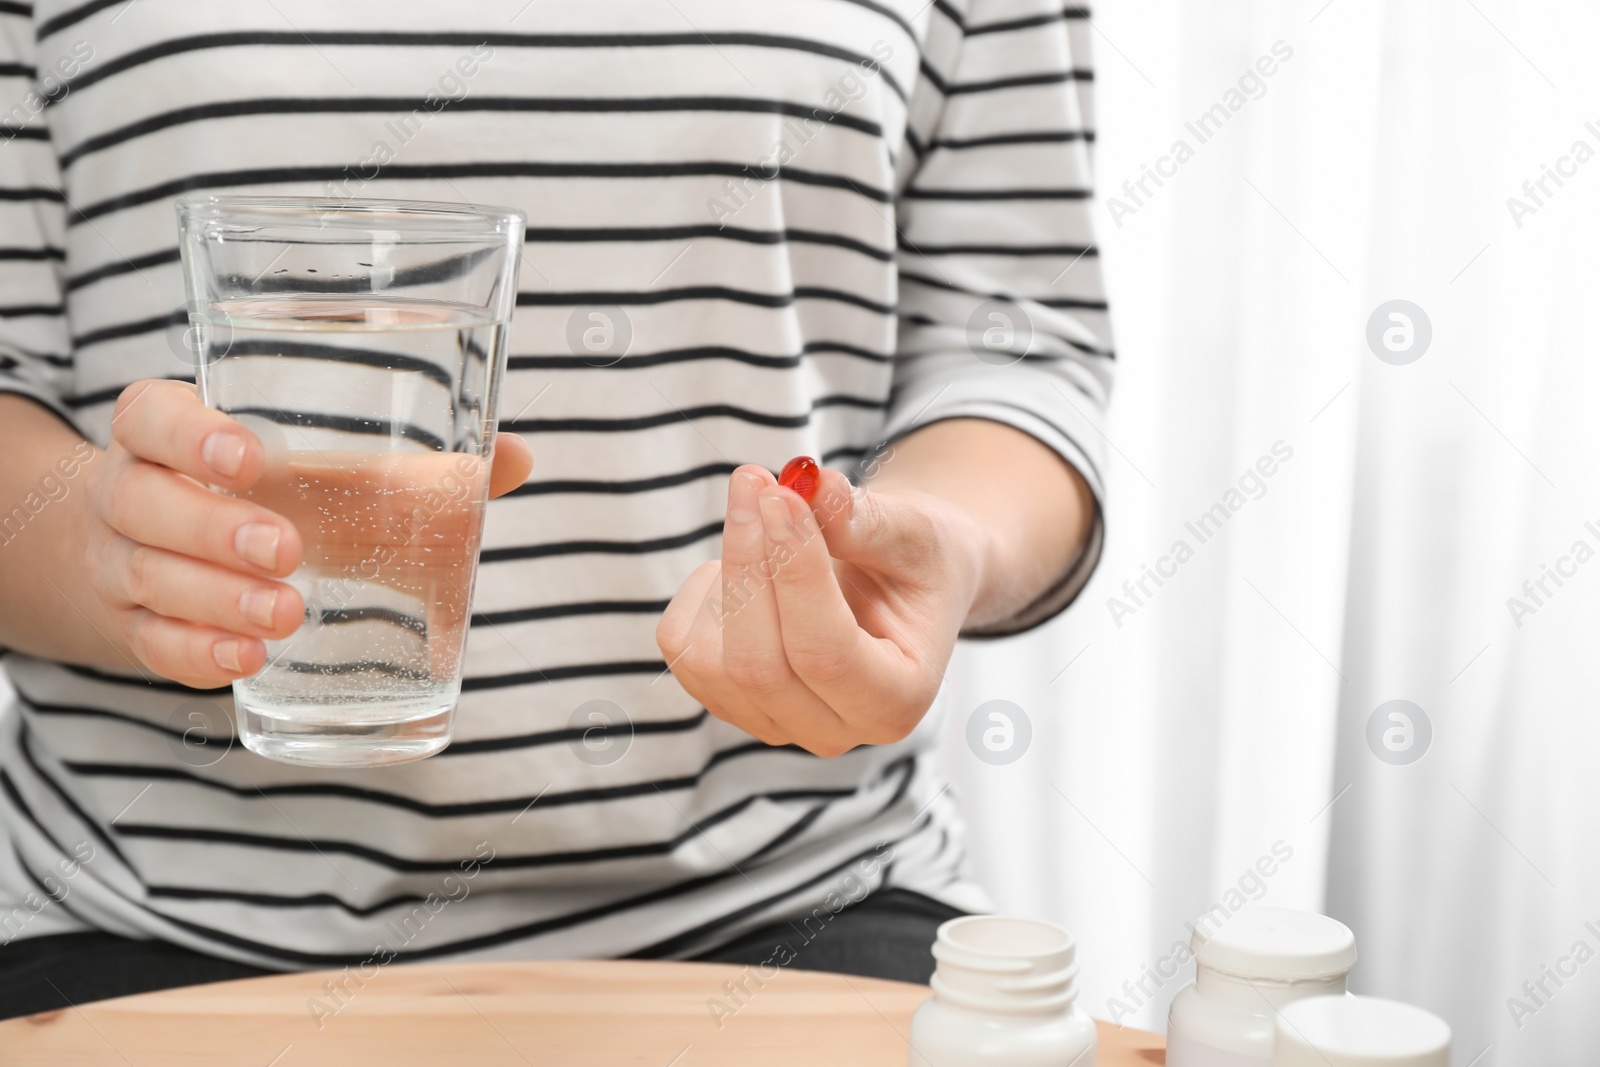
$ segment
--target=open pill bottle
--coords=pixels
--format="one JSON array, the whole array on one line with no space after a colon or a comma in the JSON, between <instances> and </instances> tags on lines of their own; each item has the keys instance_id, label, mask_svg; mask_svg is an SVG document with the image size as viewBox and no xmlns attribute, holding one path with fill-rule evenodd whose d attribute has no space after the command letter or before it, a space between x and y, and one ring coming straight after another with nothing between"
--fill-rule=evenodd
<instances>
[{"instance_id":1,"label":"open pill bottle","mask_svg":"<svg viewBox=\"0 0 1600 1067\"><path fill-rule=\"evenodd\" d=\"M1395 1001L1363 996L1331 996L1306 999L1285 1007L1278 1017L1272 1067L1450 1067L1451 1030L1444 1021L1423 1009Z\"/></svg>"},{"instance_id":2,"label":"open pill bottle","mask_svg":"<svg viewBox=\"0 0 1600 1067\"><path fill-rule=\"evenodd\" d=\"M933 949L937 969L930 983L935 994L917 1009L910 1026L910 1064L914 1067L1094 1067L1097 1045L1095 1025L1076 1003L1075 943L1068 931L1048 922L995 916L966 916L941 924Z\"/></svg>"},{"instance_id":3,"label":"open pill bottle","mask_svg":"<svg viewBox=\"0 0 1600 1067\"><path fill-rule=\"evenodd\" d=\"M1308 997L1345 994L1347 974L1356 961L1355 935L1340 922L1319 914L1274 908L1249 908L1213 924L1204 916L1192 926L1191 948L1197 964L1196 981L1178 992L1169 1012L1167 1067L1268 1067L1272 1062L1276 1010Z\"/></svg>"}]
</instances>

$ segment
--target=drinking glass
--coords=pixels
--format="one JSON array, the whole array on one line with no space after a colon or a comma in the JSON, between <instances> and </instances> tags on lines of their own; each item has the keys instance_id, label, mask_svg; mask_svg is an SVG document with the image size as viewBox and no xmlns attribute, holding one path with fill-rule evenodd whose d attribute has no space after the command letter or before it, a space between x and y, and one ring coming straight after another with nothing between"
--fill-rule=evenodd
<instances>
[{"instance_id":1,"label":"drinking glass","mask_svg":"<svg viewBox=\"0 0 1600 1067\"><path fill-rule=\"evenodd\" d=\"M483 521L524 218L517 210L449 203L190 195L177 204L190 327L188 337L204 402L243 423L265 446L266 473L242 495L288 518L300 532L302 563L287 580L305 598L305 619L288 639L267 642L267 666L233 685L238 735L247 748L269 758L322 765L377 765L426 758L450 743Z\"/></svg>"}]
</instances>

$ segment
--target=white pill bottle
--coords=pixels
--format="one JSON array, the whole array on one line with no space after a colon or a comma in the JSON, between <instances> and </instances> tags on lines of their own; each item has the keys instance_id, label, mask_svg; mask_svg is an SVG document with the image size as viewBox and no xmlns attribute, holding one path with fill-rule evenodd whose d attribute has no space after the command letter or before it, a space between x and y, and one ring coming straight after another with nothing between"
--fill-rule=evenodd
<instances>
[{"instance_id":1,"label":"white pill bottle","mask_svg":"<svg viewBox=\"0 0 1600 1067\"><path fill-rule=\"evenodd\" d=\"M1271 1067L1277 1009L1309 997L1345 994L1347 974L1356 961L1355 935L1340 922L1319 914L1272 908L1248 908L1217 923L1208 914L1192 926L1191 948L1197 967L1195 982L1181 990L1173 1001L1168 1019L1166 1067Z\"/></svg>"},{"instance_id":2,"label":"white pill bottle","mask_svg":"<svg viewBox=\"0 0 1600 1067\"><path fill-rule=\"evenodd\" d=\"M1097 1041L1095 1025L1076 1003L1075 943L1068 931L1047 922L994 916L967 916L941 924L932 950L938 966L930 984L935 994L918 1008L910 1024L910 1067L1095 1067Z\"/></svg>"},{"instance_id":3,"label":"white pill bottle","mask_svg":"<svg viewBox=\"0 0 1600 1067\"><path fill-rule=\"evenodd\" d=\"M1422 1009L1399 1002L1363 996L1309 998L1286 1007L1278 1017L1273 1067L1450 1067L1451 1030L1443 1020Z\"/></svg>"}]
</instances>

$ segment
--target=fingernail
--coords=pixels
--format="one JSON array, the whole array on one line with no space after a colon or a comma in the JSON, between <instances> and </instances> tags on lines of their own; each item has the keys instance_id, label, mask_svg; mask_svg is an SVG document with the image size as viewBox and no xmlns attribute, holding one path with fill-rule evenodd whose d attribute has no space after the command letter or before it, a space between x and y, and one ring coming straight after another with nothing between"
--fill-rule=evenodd
<instances>
[{"instance_id":1,"label":"fingernail","mask_svg":"<svg viewBox=\"0 0 1600 1067\"><path fill-rule=\"evenodd\" d=\"M767 538L774 543L785 543L791 538L792 530L787 505L783 500L775 496L764 496L759 498L759 506Z\"/></svg>"},{"instance_id":2,"label":"fingernail","mask_svg":"<svg viewBox=\"0 0 1600 1067\"><path fill-rule=\"evenodd\" d=\"M280 530L273 524L251 523L240 527L236 534L235 541L236 550L242 559L265 570L275 570L277 565Z\"/></svg>"},{"instance_id":3,"label":"fingernail","mask_svg":"<svg viewBox=\"0 0 1600 1067\"><path fill-rule=\"evenodd\" d=\"M213 650L214 661L224 670L231 672L241 672L239 653L239 642L235 640L224 640L215 644Z\"/></svg>"},{"instance_id":4,"label":"fingernail","mask_svg":"<svg viewBox=\"0 0 1600 1067\"><path fill-rule=\"evenodd\" d=\"M748 502L753 498L760 488L760 480L747 475L742 477L743 486L735 488L730 497L727 516L730 521L744 524L757 523L761 519L757 512L748 506Z\"/></svg>"},{"instance_id":5,"label":"fingernail","mask_svg":"<svg viewBox=\"0 0 1600 1067\"><path fill-rule=\"evenodd\" d=\"M226 478L234 478L241 468L246 448L245 442L236 434L219 430L205 438L202 447L202 457L207 466L216 473Z\"/></svg>"},{"instance_id":6,"label":"fingernail","mask_svg":"<svg viewBox=\"0 0 1600 1067\"><path fill-rule=\"evenodd\" d=\"M252 587L241 594L238 603L239 612L247 621L264 628L271 628L274 621L275 607L278 596L277 590L263 587Z\"/></svg>"}]
</instances>

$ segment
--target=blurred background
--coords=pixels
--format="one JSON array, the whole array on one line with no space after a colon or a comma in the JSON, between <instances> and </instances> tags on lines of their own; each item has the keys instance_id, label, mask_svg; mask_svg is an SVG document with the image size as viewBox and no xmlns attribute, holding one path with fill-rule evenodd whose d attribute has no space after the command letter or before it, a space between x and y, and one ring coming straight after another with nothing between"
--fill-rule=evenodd
<instances>
[{"instance_id":1,"label":"blurred background","mask_svg":"<svg viewBox=\"0 0 1600 1067\"><path fill-rule=\"evenodd\" d=\"M1593 1062L1600 1035L1600 793L1595 703L1600 534L1596 420L1600 88L1591 52L1600 24L1596 5L1495 0L1100 0L1090 22L1096 55L1098 225L1110 282L1120 375L1106 431L1111 453L1107 554L1081 601L1045 630L1008 642L963 647L949 693L949 768L969 813L974 869L1002 909L1061 921L1080 937L1084 1000L1093 1014L1156 1029L1193 968L1162 963L1202 911L1242 899L1325 911L1353 927L1361 950L1351 988L1425 1005L1452 1024L1458 1066ZM996 767L974 757L961 727L989 700L1010 700L1030 718L1033 739L1021 759ZM1278 448L1270 477L1240 479ZM1227 518L1198 523L1219 502Z\"/></svg>"}]
</instances>

